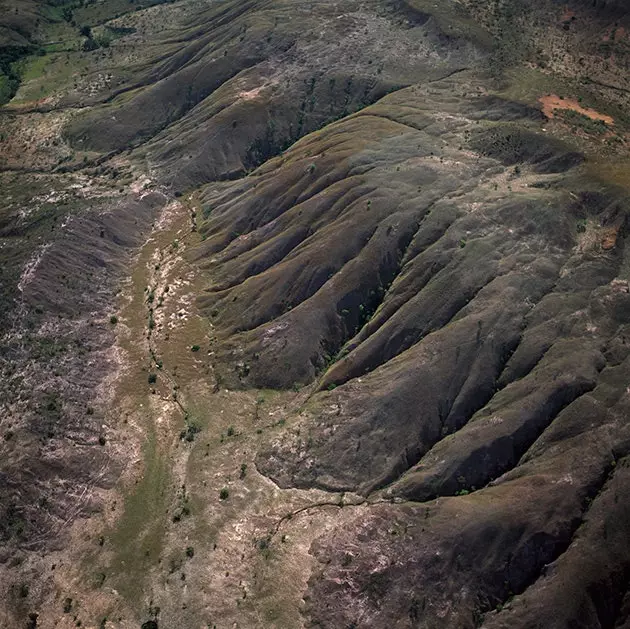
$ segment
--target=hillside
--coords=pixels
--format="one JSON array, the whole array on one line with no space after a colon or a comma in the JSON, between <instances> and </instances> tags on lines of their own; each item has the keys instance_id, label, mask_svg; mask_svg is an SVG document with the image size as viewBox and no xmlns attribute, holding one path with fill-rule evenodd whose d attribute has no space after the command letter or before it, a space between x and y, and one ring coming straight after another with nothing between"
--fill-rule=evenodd
<instances>
[{"instance_id":1,"label":"hillside","mask_svg":"<svg viewBox=\"0 0 630 629\"><path fill-rule=\"evenodd\" d=\"M0 593L0 627L162 629L166 627L327 628L615 628L630 626L630 475L630 257L625 248L630 204L630 13L621 1L327 0L5 1L0 10L0 314Z\"/></svg>"}]
</instances>

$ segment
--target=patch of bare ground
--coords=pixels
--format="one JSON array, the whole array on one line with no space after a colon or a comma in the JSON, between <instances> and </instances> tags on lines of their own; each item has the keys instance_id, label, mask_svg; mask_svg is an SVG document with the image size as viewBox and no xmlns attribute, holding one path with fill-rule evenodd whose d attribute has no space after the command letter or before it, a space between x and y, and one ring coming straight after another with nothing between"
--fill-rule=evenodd
<instances>
[{"instance_id":1,"label":"patch of bare ground","mask_svg":"<svg viewBox=\"0 0 630 629\"><path fill-rule=\"evenodd\" d=\"M550 94L539 98L543 112L548 119L553 119L558 110L570 110L588 117L593 120L598 120L606 123L610 125L614 124L614 120L611 116L599 112L594 109L583 107L577 100L569 98L562 98L555 94Z\"/></svg>"}]
</instances>

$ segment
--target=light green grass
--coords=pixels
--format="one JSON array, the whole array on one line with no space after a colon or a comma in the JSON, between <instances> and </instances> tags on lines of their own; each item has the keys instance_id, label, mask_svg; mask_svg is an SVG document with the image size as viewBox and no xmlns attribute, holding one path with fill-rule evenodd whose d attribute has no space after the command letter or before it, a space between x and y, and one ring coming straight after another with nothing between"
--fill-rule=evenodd
<instances>
[{"instance_id":1,"label":"light green grass","mask_svg":"<svg viewBox=\"0 0 630 629\"><path fill-rule=\"evenodd\" d=\"M157 563L162 550L165 531L165 521L166 499L171 478L166 462L158 450L155 429L147 422L147 436L143 452L145 469L142 477L125 498L124 513L109 536L115 555L109 569L110 574L105 573L121 594L130 601L136 600L142 593L145 572Z\"/></svg>"},{"instance_id":2,"label":"light green grass","mask_svg":"<svg viewBox=\"0 0 630 629\"><path fill-rule=\"evenodd\" d=\"M27 82L41 77L45 72L46 67L50 62L51 58L46 55L34 55L36 56L31 56L21 61L17 65L17 69L21 77L22 82Z\"/></svg>"}]
</instances>

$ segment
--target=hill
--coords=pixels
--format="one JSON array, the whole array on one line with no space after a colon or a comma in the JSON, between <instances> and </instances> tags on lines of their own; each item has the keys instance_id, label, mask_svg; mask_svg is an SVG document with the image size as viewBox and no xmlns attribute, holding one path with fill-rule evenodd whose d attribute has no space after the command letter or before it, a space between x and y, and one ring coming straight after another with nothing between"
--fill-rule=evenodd
<instances>
[{"instance_id":1,"label":"hill","mask_svg":"<svg viewBox=\"0 0 630 629\"><path fill-rule=\"evenodd\" d=\"M628 255L630 15L622 2L368 0L171 2L13 2L1 13L0 206L1 371L0 470L0 626L20 628L307 627L548 627L623 628L628 622L628 531L630 268Z\"/></svg>"}]
</instances>

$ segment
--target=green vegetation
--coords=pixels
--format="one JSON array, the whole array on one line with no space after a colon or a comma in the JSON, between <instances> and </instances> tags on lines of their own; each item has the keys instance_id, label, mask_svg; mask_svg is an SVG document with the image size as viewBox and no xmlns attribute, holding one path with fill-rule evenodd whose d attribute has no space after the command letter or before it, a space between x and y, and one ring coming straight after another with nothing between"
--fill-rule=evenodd
<instances>
[{"instance_id":1,"label":"green vegetation","mask_svg":"<svg viewBox=\"0 0 630 629\"><path fill-rule=\"evenodd\" d=\"M126 496L122 515L108 535L108 543L114 551L114 556L110 565L111 578L122 595L133 601L142 590L143 578L147 567L157 560L161 551L165 526L164 514L166 497L170 479L169 471L163 457L159 454L157 441L153 427L149 426L143 450L144 472L138 482ZM185 494L179 494L179 507L183 510L187 505ZM102 575L101 585L105 579L105 573L98 573Z\"/></svg>"},{"instance_id":2,"label":"green vegetation","mask_svg":"<svg viewBox=\"0 0 630 629\"><path fill-rule=\"evenodd\" d=\"M40 49L37 55L27 57L15 63L13 67L18 74L21 82L26 82L37 78L43 74L44 70L51 59L43 53L45 52Z\"/></svg>"},{"instance_id":3,"label":"green vegetation","mask_svg":"<svg viewBox=\"0 0 630 629\"><path fill-rule=\"evenodd\" d=\"M179 496L178 501L178 505L172 517L172 522L175 523L180 522L182 518L189 516L191 513L189 498L184 489Z\"/></svg>"},{"instance_id":4,"label":"green vegetation","mask_svg":"<svg viewBox=\"0 0 630 629\"><path fill-rule=\"evenodd\" d=\"M265 559L269 559L271 555L271 543L272 539L270 535L268 535L262 538L261 538L256 541L256 546L261 554Z\"/></svg>"},{"instance_id":5,"label":"green vegetation","mask_svg":"<svg viewBox=\"0 0 630 629\"><path fill-rule=\"evenodd\" d=\"M31 44L26 46L16 46L0 47L0 106L9 101L16 93L21 81L21 68L20 64L21 60L34 53L38 49Z\"/></svg>"},{"instance_id":6,"label":"green vegetation","mask_svg":"<svg viewBox=\"0 0 630 629\"><path fill-rule=\"evenodd\" d=\"M577 127L589 134L601 135L609 132L611 128L604 120L594 119L586 115L571 109L562 109L560 110L556 110L556 115L563 119L567 123Z\"/></svg>"},{"instance_id":7,"label":"green vegetation","mask_svg":"<svg viewBox=\"0 0 630 629\"><path fill-rule=\"evenodd\" d=\"M220 490L219 495L220 500L222 500L223 501L228 499L229 495L229 490L225 487Z\"/></svg>"},{"instance_id":8,"label":"green vegetation","mask_svg":"<svg viewBox=\"0 0 630 629\"><path fill-rule=\"evenodd\" d=\"M193 422L187 422L186 428L180 432L179 436L181 440L188 442L193 442L197 434L201 432L201 427Z\"/></svg>"}]
</instances>

